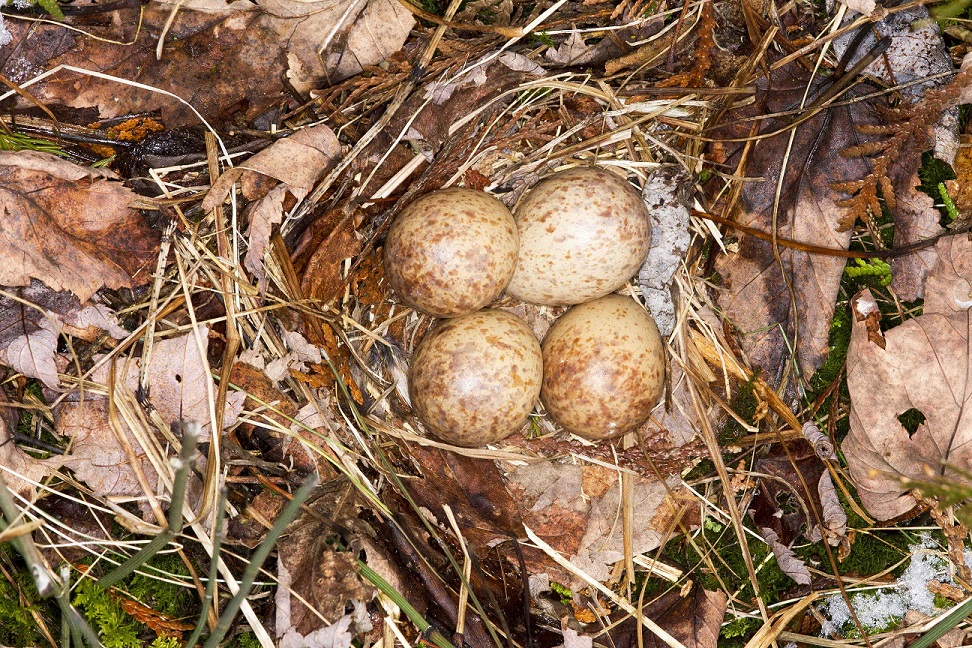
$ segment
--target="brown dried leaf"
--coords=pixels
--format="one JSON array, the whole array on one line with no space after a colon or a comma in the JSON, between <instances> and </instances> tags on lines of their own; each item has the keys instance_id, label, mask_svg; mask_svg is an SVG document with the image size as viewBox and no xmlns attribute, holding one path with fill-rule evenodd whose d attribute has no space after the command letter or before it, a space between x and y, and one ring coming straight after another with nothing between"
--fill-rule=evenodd
<instances>
[{"instance_id":1,"label":"brown dried leaf","mask_svg":"<svg viewBox=\"0 0 972 648\"><path fill-rule=\"evenodd\" d=\"M0 295L0 364L4 364L28 377L40 379L48 388L55 389L59 386L58 370L55 361L58 334L84 332L91 328L107 331L115 339L122 339L127 333L114 322L111 310L99 304L89 303L82 306L76 296L69 292L56 292L35 279L28 287L8 289L8 293L20 300Z\"/></svg>"},{"instance_id":2,"label":"brown dried leaf","mask_svg":"<svg viewBox=\"0 0 972 648\"><path fill-rule=\"evenodd\" d=\"M721 591L707 591L697 585L685 596L680 596L677 590L669 591L644 609L644 616L650 618L688 648L717 648L720 629L727 607L727 596ZM653 633L639 624L635 618L629 618L609 633L616 648L632 648L642 645L646 648L666 648L666 644ZM638 642L638 631L643 636L643 644Z\"/></svg>"},{"instance_id":3,"label":"brown dried leaf","mask_svg":"<svg viewBox=\"0 0 972 648\"><path fill-rule=\"evenodd\" d=\"M782 269L775 259L772 244L750 237L743 237L736 253L719 257L716 267L724 279L727 290L720 295L719 302L739 332L740 344L752 363L761 367L770 385L779 380L787 351L785 337L792 341L796 325L799 331L796 353L803 375L811 376L829 350L828 334L845 259L813 254L780 247ZM846 211L835 204L842 196L829 185L837 179L862 177L870 171L864 160L844 158L838 153L848 146L863 143L855 125L872 119L864 102L837 108L813 118L798 127L789 156L779 206L777 229L779 236L845 250L850 241L850 233L840 226ZM762 176L763 182L747 182L742 189L734 218L740 223L770 233L773 228L773 209L781 170L789 141L789 130L756 143L750 154L747 175ZM774 77L771 90L762 89L756 101L768 114L800 103L807 78L793 67L784 68ZM771 119L761 130L776 131L783 124ZM794 310L783 271L792 283L796 302ZM748 122L743 136L749 136Z\"/></svg>"},{"instance_id":4,"label":"brown dried leaf","mask_svg":"<svg viewBox=\"0 0 972 648\"><path fill-rule=\"evenodd\" d=\"M54 410L56 428L61 435L72 439L70 452L60 457L53 457L43 462L52 469L63 467L72 469L77 479L87 484L97 497L116 496L140 496L144 493L126 452L115 433L109 421L108 403L106 399L87 396L84 401L63 403ZM157 489L158 475L144 451L126 424L122 423L123 431L132 447L136 458L150 488Z\"/></svg>"},{"instance_id":5,"label":"brown dried leaf","mask_svg":"<svg viewBox=\"0 0 972 648\"><path fill-rule=\"evenodd\" d=\"M935 249L941 261L926 281L924 313L885 333L886 349L871 342L865 320L854 322L847 360L847 379L851 398L850 431L842 446L851 474L867 510L882 521L910 511L915 502L898 480L902 477L924 479L926 469L958 480L943 464L967 468L972 460L972 428L968 415L972 384L968 379L972 357L968 351L972 292L972 245L965 236L940 239ZM910 435L897 417L913 408L921 412L926 420ZM866 290L852 300L852 307L858 309L860 304L874 300Z\"/></svg>"},{"instance_id":6,"label":"brown dried leaf","mask_svg":"<svg viewBox=\"0 0 972 648\"><path fill-rule=\"evenodd\" d=\"M508 475L509 487L524 522L546 542L570 559L573 564L597 580L604 581L610 577L610 567L624 558L622 526L619 521L620 491L618 472L597 466L582 467L554 462L540 462L518 467ZM667 483L632 475L632 493L634 512L632 551L636 556L657 548L683 504L674 490L678 480L672 479Z\"/></svg>"},{"instance_id":7,"label":"brown dried leaf","mask_svg":"<svg viewBox=\"0 0 972 648\"><path fill-rule=\"evenodd\" d=\"M288 186L298 199L302 199L321 175L341 153L341 146L332 130L324 123L299 130L289 137L278 140L240 164L225 171L214 183L202 204L202 210L208 211L223 203L235 182L248 173L256 173L271 177Z\"/></svg>"},{"instance_id":8,"label":"brown dried leaf","mask_svg":"<svg viewBox=\"0 0 972 648\"><path fill-rule=\"evenodd\" d=\"M522 524L515 502L494 462L488 460L474 459L436 448L413 447L408 450L423 468L424 478L410 483L410 491L417 503L431 510L441 522L448 523L442 505L448 505L454 512L464 537L477 556L485 556L496 541L523 536Z\"/></svg>"},{"instance_id":9,"label":"brown dried leaf","mask_svg":"<svg viewBox=\"0 0 972 648\"><path fill-rule=\"evenodd\" d=\"M63 63L136 81L180 96L210 120L229 117L240 111L249 120L290 99L283 82L284 76L301 93L361 71L363 66L376 65L402 46L414 22L410 12L394 0L295 2L265 0L259 3L214 1L186 3L169 29L160 61L155 54L158 38L173 8L162 2L148 2L140 19L140 8L122 9L105 19L112 29L98 30L93 38L59 27L42 26L40 39L28 22L11 23L13 41L2 53L15 52L4 61L0 73L19 80ZM79 108L97 106L103 118L160 110L167 127L198 125L199 121L188 106L156 91L138 87L119 88L115 83L72 72L62 72L46 83L32 89L42 101ZM329 50L318 52L330 33ZM131 45L119 45L118 41L136 41Z\"/></svg>"},{"instance_id":10,"label":"brown dried leaf","mask_svg":"<svg viewBox=\"0 0 972 648\"><path fill-rule=\"evenodd\" d=\"M0 221L0 285L27 286L32 278L39 279L55 290L70 290L84 302L103 286L114 288L130 287L150 279L150 270L158 257L159 235L145 225L140 215L129 207L136 195L117 181L111 172L81 167L53 155L31 151L0 152L0 201L4 206Z\"/></svg>"},{"instance_id":11,"label":"brown dried leaf","mask_svg":"<svg viewBox=\"0 0 972 648\"><path fill-rule=\"evenodd\" d=\"M196 332L156 342L150 363L149 372L150 397L153 404L167 424L179 421L194 421L200 425L200 440L207 439L211 430L210 394L216 395L217 391L206 356L209 329L206 325L200 325ZM120 359L115 361L117 373L116 380L123 380L128 389L135 393L138 386L139 362ZM247 394L230 390L226 397L224 419L224 427L229 427L236 423ZM108 365L93 373L92 380L104 384L108 384ZM202 343L200 351L196 338L197 332Z\"/></svg>"},{"instance_id":12,"label":"brown dried leaf","mask_svg":"<svg viewBox=\"0 0 972 648\"><path fill-rule=\"evenodd\" d=\"M354 230L353 212L343 215L335 224L308 259L301 280L302 293L305 298L316 299L325 304L335 297L344 285L342 270L344 260L353 256L361 250L362 244Z\"/></svg>"},{"instance_id":13,"label":"brown dried leaf","mask_svg":"<svg viewBox=\"0 0 972 648\"><path fill-rule=\"evenodd\" d=\"M17 421L16 410L7 406L8 401L4 392L0 388L0 476L11 491L20 495L27 496L33 493L33 487L28 481L38 481L47 475L48 469L44 465L22 451L14 442L12 437Z\"/></svg>"},{"instance_id":14,"label":"brown dried leaf","mask_svg":"<svg viewBox=\"0 0 972 648\"><path fill-rule=\"evenodd\" d=\"M381 551L371 542L373 532L357 515L362 503L352 484L343 479L335 479L323 484L314 500L308 503L308 508L288 529L288 534L279 543L278 575L282 584L277 594L278 613L277 620L278 636L292 635L291 640L309 635L326 625L319 617L318 612L331 624L343 617L347 603L367 603L377 592L372 585L362 579L355 567L356 551L335 551L334 546L335 539L367 550L369 564L375 568L383 560Z\"/></svg>"}]
</instances>

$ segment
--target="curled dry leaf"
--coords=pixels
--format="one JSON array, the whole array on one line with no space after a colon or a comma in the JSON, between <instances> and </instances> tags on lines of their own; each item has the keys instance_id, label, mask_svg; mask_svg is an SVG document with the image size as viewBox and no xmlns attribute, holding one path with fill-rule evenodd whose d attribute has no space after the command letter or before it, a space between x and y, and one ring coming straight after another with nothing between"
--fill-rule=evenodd
<instances>
[{"instance_id":1,"label":"curled dry leaf","mask_svg":"<svg viewBox=\"0 0 972 648\"><path fill-rule=\"evenodd\" d=\"M868 329L868 318L855 318L847 360L847 380L851 398L850 431L842 446L851 474L867 510L882 521L908 512L916 503L900 482L900 478L924 479L926 469L948 477L958 479L946 466L951 465L968 470L972 460L972 420L968 404L972 396L969 308L972 304L972 243L965 236L942 238L935 247L941 262L926 280L924 314L884 333L885 349L873 341L874 332ZM925 418L913 433L904 427L898 416L913 410L920 412ZM851 306L858 312L863 304L875 301L866 289L852 300Z\"/></svg>"},{"instance_id":2,"label":"curled dry leaf","mask_svg":"<svg viewBox=\"0 0 972 648\"><path fill-rule=\"evenodd\" d=\"M128 288L150 279L150 271L158 256L160 235L145 225L141 216L129 206L135 197L134 193L116 180L111 172L76 165L54 155L32 151L0 152L0 202L4 206L0 222L0 285L25 286L35 277L56 291L67 290L73 292L82 302L88 300L100 287Z\"/></svg>"},{"instance_id":3,"label":"curled dry leaf","mask_svg":"<svg viewBox=\"0 0 972 648\"><path fill-rule=\"evenodd\" d=\"M790 548L780 542L778 535L771 528L760 528L761 534L772 552L780 569L794 580L797 584L806 585L811 584L811 575L806 565L794 553Z\"/></svg>"},{"instance_id":4,"label":"curled dry leaf","mask_svg":"<svg viewBox=\"0 0 972 648\"><path fill-rule=\"evenodd\" d=\"M829 472L824 472L818 482L818 492L822 508L824 528L822 534L832 546L837 546L846 540L847 528L847 515L840 501L835 487Z\"/></svg>"}]
</instances>

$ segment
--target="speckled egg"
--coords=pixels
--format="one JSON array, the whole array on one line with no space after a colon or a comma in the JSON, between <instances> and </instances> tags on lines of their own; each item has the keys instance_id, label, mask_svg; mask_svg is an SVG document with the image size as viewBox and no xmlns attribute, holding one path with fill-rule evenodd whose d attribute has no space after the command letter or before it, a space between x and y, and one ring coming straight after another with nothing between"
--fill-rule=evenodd
<instances>
[{"instance_id":1,"label":"speckled egg","mask_svg":"<svg viewBox=\"0 0 972 648\"><path fill-rule=\"evenodd\" d=\"M513 315L499 310L484 310L465 316L443 321L422 340L414 355L409 374L409 392L414 410L427 429L440 439L456 445L473 447L495 442L515 432L525 423L539 396L543 372L540 345L527 323Z\"/></svg>"},{"instance_id":2,"label":"speckled egg","mask_svg":"<svg viewBox=\"0 0 972 648\"><path fill-rule=\"evenodd\" d=\"M591 440L607 438L628 432L646 420L663 392L665 368L662 342L655 321L638 303L628 297L610 295L572 308L555 322L545 337L542 347L544 369L541 399L549 415L566 430Z\"/></svg>"},{"instance_id":3,"label":"speckled egg","mask_svg":"<svg viewBox=\"0 0 972 648\"><path fill-rule=\"evenodd\" d=\"M594 167L582 167L560 172L541 182L525 196L514 211L520 238L520 250L515 272L506 293L527 302L545 305L578 304L609 294L624 284L640 268L649 247L651 226L647 207L634 187L614 173Z\"/></svg>"},{"instance_id":4,"label":"speckled egg","mask_svg":"<svg viewBox=\"0 0 972 648\"><path fill-rule=\"evenodd\" d=\"M508 284L515 268L519 245L519 239L514 219L504 204L484 192L463 188L451 188L424 195L405 207L388 232L384 249L384 261L386 278L401 300L413 308L433 316L444 318L462 316L479 310L497 298Z\"/></svg>"}]
</instances>

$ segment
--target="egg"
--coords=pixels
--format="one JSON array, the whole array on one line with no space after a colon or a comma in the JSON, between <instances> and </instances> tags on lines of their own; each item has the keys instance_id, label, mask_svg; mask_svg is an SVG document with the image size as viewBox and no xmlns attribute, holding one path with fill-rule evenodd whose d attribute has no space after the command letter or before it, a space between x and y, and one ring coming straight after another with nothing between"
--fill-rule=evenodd
<instances>
[{"instance_id":1,"label":"egg","mask_svg":"<svg viewBox=\"0 0 972 648\"><path fill-rule=\"evenodd\" d=\"M497 310L483 310L472 314L442 321L423 338L414 354L409 373L409 392L413 409L428 431L443 441L456 445L474 447L496 442L515 432L526 422L538 399L543 374L540 344L527 324L513 314Z\"/></svg>"},{"instance_id":2,"label":"egg","mask_svg":"<svg viewBox=\"0 0 972 648\"><path fill-rule=\"evenodd\" d=\"M541 182L525 196L515 210L520 246L516 269L506 292L523 301L544 305L578 304L609 294L624 284L640 268L649 247L651 227L648 209L636 189L614 173L594 167L581 167L560 172Z\"/></svg>"},{"instance_id":3,"label":"egg","mask_svg":"<svg viewBox=\"0 0 972 648\"><path fill-rule=\"evenodd\" d=\"M613 437L634 429L646 420L662 394L664 386L665 364L662 341L654 320L638 303L628 297L611 295L571 308L553 324L542 343L543 375L541 400L549 415L566 430L591 440Z\"/></svg>"},{"instance_id":4,"label":"egg","mask_svg":"<svg viewBox=\"0 0 972 648\"><path fill-rule=\"evenodd\" d=\"M435 317L444 318L462 316L479 310L497 298L508 284L515 268L519 246L519 239L513 216L503 203L483 192L464 188L452 188L426 194L406 206L388 231L384 248L384 265L386 278L400 299L409 306Z\"/></svg>"}]
</instances>

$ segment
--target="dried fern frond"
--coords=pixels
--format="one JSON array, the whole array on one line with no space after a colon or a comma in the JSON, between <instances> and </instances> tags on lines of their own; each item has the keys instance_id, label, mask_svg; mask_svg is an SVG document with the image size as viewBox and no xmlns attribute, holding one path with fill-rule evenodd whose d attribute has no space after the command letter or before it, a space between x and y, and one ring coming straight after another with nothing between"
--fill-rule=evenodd
<instances>
[{"instance_id":1,"label":"dried fern frond","mask_svg":"<svg viewBox=\"0 0 972 648\"><path fill-rule=\"evenodd\" d=\"M947 85L927 91L922 99L912 104L893 110L887 111L888 123L860 125L856 127L861 134L868 135L886 136L886 139L849 146L840 153L845 157L862 157L871 159L872 171L864 179L853 181L831 183L831 189L849 194L848 198L838 201L838 206L850 208L847 217L840 221L841 231L852 227L857 218L869 224L875 214L880 214L881 208L878 196L883 197L889 209L894 210L897 204L894 187L889 175L893 165L902 155L913 141L923 148L932 137L932 127L944 111L955 106L958 102L964 89L972 82L972 67L959 72Z\"/></svg>"}]
</instances>

